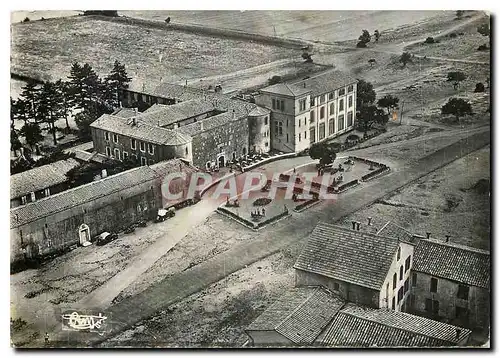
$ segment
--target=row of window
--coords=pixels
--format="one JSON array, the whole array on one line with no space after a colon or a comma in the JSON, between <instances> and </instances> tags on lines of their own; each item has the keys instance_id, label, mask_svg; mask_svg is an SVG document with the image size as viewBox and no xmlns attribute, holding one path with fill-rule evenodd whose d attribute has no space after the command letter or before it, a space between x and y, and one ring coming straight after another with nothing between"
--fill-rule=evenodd
<instances>
[{"instance_id":1,"label":"row of window","mask_svg":"<svg viewBox=\"0 0 500 358\"><path fill-rule=\"evenodd\" d=\"M145 152L146 152L146 146L147 144L148 153L153 155L154 153L155 147L152 143L139 142L139 147L140 151ZM132 138L131 137L130 142L131 149L136 150L137 148L137 140ZM113 134L113 141L116 145L118 142L118 136L117 134ZM110 140L110 134L109 132L105 132L105 140L108 141Z\"/></svg>"},{"instance_id":2,"label":"row of window","mask_svg":"<svg viewBox=\"0 0 500 358\"><path fill-rule=\"evenodd\" d=\"M324 95L319 96L319 104L322 104L326 102L326 94L322 94ZM339 91L338 93L339 97L342 96L344 96L346 92L346 89L344 88L337 90ZM335 96L335 92L332 92L328 93L328 100L333 100ZM354 87L353 85L349 85L347 88L347 92L349 93L353 92ZM315 102L315 98L312 98L311 102L311 106L315 106L316 100Z\"/></svg>"},{"instance_id":3,"label":"row of window","mask_svg":"<svg viewBox=\"0 0 500 358\"><path fill-rule=\"evenodd\" d=\"M326 115L326 111L324 106L320 107L319 114L319 119L324 119ZM340 99L339 102L339 112L344 111L344 99ZM335 112L335 103L331 103L329 113L331 117ZM353 96L349 96L348 99L348 108L352 108L353 106ZM313 122L315 117L315 111L311 109L310 116L310 121Z\"/></svg>"},{"instance_id":4,"label":"row of window","mask_svg":"<svg viewBox=\"0 0 500 358\"><path fill-rule=\"evenodd\" d=\"M345 129L345 116L342 114L337 117L337 132L341 131ZM325 123L320 123L319 127L318 142L325 138ZM335 121L332 117L329 122L329 127L328 131L329 135L335 134ZM310 127L310 137L311 143L315 143L316 139L316 133L315 127ZM353 125L353 112L348 112L347 117L347 129Z\"/></svg>"},{"instance_id":5,"label":"row of window","mask_svg":"<svg viewBox=\"0 0 500 358\"><path fill-rule=\"evenodd\" d=\"M114 148L114 158L118 160L124 160L128 158L129 156L128 152L125 151L121 152L118 148ZM147 165L149 161L150 165L155 163L154 160L150 159L148 160L147 158L140 156L141 165ZM106 155L111 158L111 149L110 147L106 147ZM131 156L134 160L138 160L138 156L132 152Z\"/></svg>"},{"instance_id":6,"label":"row of window","mask_svg":"<svg viewBox=\"0 0 500 358\"><path fill-rule=\"evenodd\" d=\"M468 300L469 294L469 286L465 285L460 285L459 283L457 294L457 298L465 300ZM430 281L430 292L435 293L439 292L438 291L438 279L436 278L431 278ZM414 274L415 286L416 284L416 274Z\"/></svg>"},{"instance_id":7,"label":"row of window","mask_svg":"<svg viewBox=\"0 0 500 358\"><path fill-rule=\"evenodd\" d=\"M285 111L284 100L276 99L272 98L272 109L280 110L281 111Z\"/></svg>"},{"instance_id":8,"label":"row of window","mask_svg":"<svg viewBox=\"0 0 500 358\"><path fill-rule=\"evenodd\" d=\"M411 259L411 255L407 257L407 258L405 261L404 268L402 264L400 267L399 274L400 278L399 279L400 281L403 280L404 274L410 269ZM393 289L395 289L397 285L397 273L394 273L393 278ZM397 259L399 262L400 256L400 249L398 249L398 255Z\"/></svg>"}]
</instances>

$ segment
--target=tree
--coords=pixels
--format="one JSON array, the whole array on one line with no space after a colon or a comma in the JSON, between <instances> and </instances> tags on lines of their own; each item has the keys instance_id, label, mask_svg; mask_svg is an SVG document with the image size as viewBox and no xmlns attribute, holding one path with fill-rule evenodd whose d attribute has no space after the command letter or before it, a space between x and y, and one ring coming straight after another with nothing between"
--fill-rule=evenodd
<instances>
[{"instance_id":1,"label":"tree","mask_svg":"<svg viewBox=\"0 0 500 358\"><path fill-rule=\"evenodd\" d=\"M38 151L37 144L43 140L43 137L42 132L38 123L28 123L21 128L21 133L24 137L26 141L26 142L30 147L33 151L33 145Z\"/></svg>"},{"instance_id":2,"label":"tree","mask_svg":"<svg viewBox=\"0 0 500 358\"><path fill-rule=\"evenodd\" d=\"M460 117L468 114L472 114L472 108L469 102L463 99L457 98L451 98L446 104L442 106L441 111L442 115L454 115L458 123Z\"/></svg>"},{"instance_id":3,"label":"tree","mask_svg":"<svg viewBox=\"0 0 500 358\"><path fill-rule=\"evenodd\" d=\"M387 110L387 114L390 115L390 111L398 106L399 100L400 99L391 95L387 95L377 100L377 105L380 107L386 108Z\"/></svg>"},{"instance_id":4,"label":"tree","mask_svg":"<svg viewBox=\"0 0 500 358\"><path fill-rule=\"evenodd\" d=\"M70 94L68 93L70 92L69 87L69 83L60 79L54 83L55 85L56 95L55 99L61 115L65 119L67 132L70 128L68 118L71 113L71 106L69 98Z\"/></svg>"},{"instance_id":5,"label":"tree","mask_svg":"<svg viewBox=\"0 0 500 358\"><path fill-rule=\"evenodd\" d=\"M366 81L362 79L358 79L357 88L357 109L359 110L362 106L373 104L376 98L376 94L371 83Z\"/></svg>"},{"instance_id":6,"label":"tree","mask_svg":"<svg viewBox=\"0 0 500 358\"><path fill-rule=\"evenodd\" d=\"M466 79L466 77L464 73L459 71L452 71L454 72L449 72L447 75L447 81L449 82L453 82L453 85L454 89L458 89L456 88L459 87L460 83Z\"/></svg>"},{"instance_id":7,"label":"tree","mask_svg":"<svg viewBox=\"0 0 500 358\"><path fill-rule=\"evenodd\" d=\"M378 41L381 35L380 34L379 30L378 29L374 31L375 41L375 42L379 42Z\"/></svg>"},{"instance_id":8,"label":"tree","mask_svg":"<svg viewBox=\"0 0 500 358\"><path fill-rule=\"evenodd\" d=\"M11 126L10 133L10 150L13 151L15 156L17 157L17 151L22 148L22 145L19 139L19 136L17 130L16 130L12 127Z\"/></svg>"},{"instance_id":9,"label":"tree","mask_svg":"<svg viewBox=\"0 0 500 358\"><path fill-rule=\"evenodd\" d=\"M25 110L26 115L28 118L36 121L39 101L40 97L40 87L38 87L37 83L31 80L29 80L26 85L22 87L22 91L20 95L20 98L25 101L26 108Z\"/></svg>"},{"instance_id":10,"label":"tree","mask_svg":"<svg viewBox=\"0 0 500 358\"><path fill-rule=\"evenodd\" d=\"M110 74L105 79L105 83L110 88L112 95L111 97L112 101L112 105L115 107L119 107L119 90L128 88L130 81L131 83L131 78L127 74L125 67L125 65L121 64L119 61L115 60L113 68Z\"/></svg>"},{"instance_id":11,"label":"tree","mask_svg":"<svg viewBox=\"0 0 500 358\"><path fill-rule=\"evenodd\" d=\"M463 17L464 11L462 10L457 10L456 13L456 17L457 19L461 19Z\"/></svg>"},{"instance_id":12,"label":"tree","mask_svg":"<svg viewBox=\"0 0 500 358\"><path fill-rule=\"evenodd\" d=\"M480 82L476 84L474 92L476 93L480 92L484 92L485 91L485 87L483 83Z\"/></svg>"},{"instance_id":13,"label":"tree","mask_svg":"<svg viewBox=\"0 0 500 358\"><path fill-rule=\"evenodd\" d=\"M63 118L65 114L62 106L63 100L61 96L56 87L55 83L48 81L47 80L42 87L40 94L38 113L38 122L48 123L51 134L52 133L54 145L57 145L56 129L55 122L61 118Z\"/></svg>"},{"instance_id":14,"label":"tree","mask_svg":"<svg viewBox=\"0 0 500 358\"><path fill-rule=\"evenodd\" d=\"M304 52L302 55L302 58L306 61L304 62L311 63L313 62L313 60L311 56L308 52Z\"/></svg>"},{"instance_id":15,"label":"tree","mask_svg":"<svg viewBox=\"0 0 500 358\"><path fill-rule=\"evenodd\" d=\"M358 124L359 129L366 133L370 129L372 128L374 124L385 125L388 121L389 117L383 110L378 108L374 105L369 105L367 106L363 106L357 114Z\"/></svg>"},{"instance_id":16,"label":"tree","mask_svg":"<svg viewBox=\"0 0 500 358\"><path fill-rule=\"evenodd\" d=\"M369 59L368 62L370 65L370 67L374 67L373 66L376 62L376 60L372 58L373 59Z\"/></svg>"},{"instance_id":17,"label":"tree","mask_svg":"<svg viewBox=\"0 0 500 358\"><path fill-rule=\"evenodd\" d=\"M485 23L481 25L477 28L477 30L481 35L486 36L490 36L490 27L488 23Z\"/></svg>"},{"instance_id":18,"label":"tree","mask_svg":"<svg viewBox=\"0 0 500 358\"><path fill-rule=\"evenodd\" d=\"M29 118L29 112L28 107L29 107L28 103L24 100L20 98L19 99L15 101L11 100L11 119L23 121L25 125L27 122L28 124Z\"/></svg>"},{"instance_id":19,"label":"tree","mask_svg":"<svg viewBox=\"0 0 500 358\"><path fill-rule=\"evenodd\" d=\"M410 53L408 52L403 52L403 53L400 58L399 61L400 62L404 65L402 66L405 67L407 63L412 61L412 57Z\"/></svg>"},{"instance_id":20,"label":"tree","mask_svg":"<svg viewBox=\"0 0 500 358\"><path fill-rule=\"evenodd\" d=\"M269 85L277 84L278 83L282 82L282 80L281 76L278 76L276 75L274 76L268 80Z\"/></svg>"},{"instance_id":21,"label":"tree","mask_svg":"<svg viewBox=\"0 0 500 358\"><path fill-rule=\"evenodd\" d=\"M321 167L323 167L334 162L336 158L336 152L334 147L330 144L323 142L319 142L321 143L316 143L311 146L309 150L309 154L312 159L319 159L319 163Z\"/></svg>"},{"instance_id":22,"label":"tree","mask_svg":"<svg viewBox=\"0 0 500 358\"><path fill-rule=\"evenodd\" d=\"M423 42L427 44L431 44L435 43L435 41L433 37L427 37L425 41Z\"/></svg>"},{"instance_id":23,"label":"tree","mask_svg":"<svg viewBox=\"0 0 500 358\"><path fill-rule=\"evenodd\" d=\"M371 40L371 36L367 30L362 30L362 34L361 34L358 39L360 41L357 43L357 47L360 48L365 48L367 43L369 43Z\"/></svg>"}]
</instances>

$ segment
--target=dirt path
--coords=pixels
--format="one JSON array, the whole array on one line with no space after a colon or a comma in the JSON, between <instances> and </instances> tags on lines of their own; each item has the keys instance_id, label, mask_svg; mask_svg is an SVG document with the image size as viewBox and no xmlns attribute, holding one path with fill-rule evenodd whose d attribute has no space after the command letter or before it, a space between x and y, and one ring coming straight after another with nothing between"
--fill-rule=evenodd
<instances>
[{"instance_id":1,"label":"dirt path","mask_svg":"<svg viewBox=\"0 0 500 358\"><path fill-rule=\"evenodd\" d=\"M363 184L363 188L349 192L339 198L335 205L327 203L318 205L303 213L293 215L290 219L279 223L258 235L252 241L243 243L205 262L174 276L168 278L142 292L102 311L110 318L110 331L103 336L65 331L56 337L65 345L91 346L103 341L185 297L200 290L210 284L216 282L230 274L303 238L312 230L318 221L334 222L399 188L489 143L490 139L490 130L485 130L460 140L419 160L412 166L388 174L383 180L376 180Z\"/></svg>"}]
</instances>

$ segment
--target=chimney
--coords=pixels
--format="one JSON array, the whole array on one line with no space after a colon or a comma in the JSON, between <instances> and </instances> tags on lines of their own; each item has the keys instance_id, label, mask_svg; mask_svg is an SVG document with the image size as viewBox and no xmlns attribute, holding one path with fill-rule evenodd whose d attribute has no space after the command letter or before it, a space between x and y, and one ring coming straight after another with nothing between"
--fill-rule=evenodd
<instances>
[{"instance_id":1,"label":"chimney","mask_svg":"<svg viewBox=\"0 0 500 358\"><path fill-rule=\"evenodd\" d=\"M352 221L352 230L355 230L356 228L356 221Z\"/></svg>"},{"instance_id":2,"label":"chimney","mask_svg":"<svg viewBox=\"0 0 500 358\"><path fill-rule=\"evenodd\" d=\"M200 124L200 130L204 130L203 121L201 121Z\"/></svg>"},{"instance_id":3,"label":"chimney","mask_svg":"<svg viewBox=\"0 0 500 358\"><path fill-rule=\"evenodd\" d=\"M101 178L106 178L107 176L107 171L106 169L102 169L101 174Z\"/></svg>"},{"instance_id":4,"label":"chimney","mask_svg":"<svg viewBox=\"0 0 500 358\"><path fill-rule=\"evenodd\" d=\"M132 126L135 126L136 124L136 119L134 116L132 119Z\"/></svg>"},{"instance_id":5,"label":"chimney","mask_svg":"<svg viewBox=\"0 0 500 358\"><path fill-rule=\"evenodd\" d=\"M232 119L235 119L235 111L233 108L232 113Z\"/></svg>"},{"instance_id":6,"label":"chimney","mask_svg":"<svg viewBox=\"0 0 500 358\"><path fill-rule=\"evenodd\" d=\"M456 332L456 339L458 340L460 336L461 332L461 329L458 329L457 327Z\"/></svg>"},{"instance_id":7,"label":"chimney","mask_svg":"<svg viewBox=\"0 0 500 358\"><path fill-rule=\"evenodd\" d=\"M303 82L303 88L306 88L306 82Z\"/></svg>"},{"instance_id":8,"label":"chimney","mask_svg":"<svg viewBox=\"0 0 500 358\"><path fill-rule=\"evenodd\" d=\"M360 231L360 222L356 222L356 230L359 231Z\"/></svg>"},{"instance_id":9,"label":"chimney","mask_svg":"<svg viewBox=\"0 0 500 358\"><path fill-rule=\"evenodd\" d=\"M370 217L368 217L368 226L372 225L371 224L372 218Z\"/></svg>"},{"instance_id":10,"label":"chimney","mask_svg":"<svg viewBox=\"0 0 500 358\"><path fill-rule=\"evenodd\" d=\"M431 232L430 234L430 232L426 232L426 238L429 239L430 239Z\"/></svg>"},{"instance_id":11,"label":"chimney","mask_svg":"<svg viewBox=\"0 0 500 358\"><path fill-rule=\"evenodd\" d=\"M445 235L446 239L446 240L444 241L448 243L450 238L450 235Z\"/></svg>"}]
</instances>

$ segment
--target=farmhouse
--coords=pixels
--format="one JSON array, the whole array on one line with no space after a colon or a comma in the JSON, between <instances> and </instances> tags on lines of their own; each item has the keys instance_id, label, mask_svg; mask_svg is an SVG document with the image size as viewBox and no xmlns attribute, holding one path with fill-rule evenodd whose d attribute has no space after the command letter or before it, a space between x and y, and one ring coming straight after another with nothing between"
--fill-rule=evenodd
<instances>
[{"instance_id":1,"label":"farmhouse","mask_svg":"<svg viewBox=\"0 0 500 358\"><path fill-rule=\"evenodd\" d=\"M28 259L35 259L39 257L59 252L77 244L83 244L104 231L118 231L141 219L151 219L156 213L156 209L166 206L162 191L163 178L168 174L181 171L189 173L196 171L181 160L172 160L154 165L136 168L49 196L28 204L11 209L10 213L11 249L11 263ZM187 183L180 179L171 184L171 191L178 192L187 188Z\"/></svg>"},{"instance_id":2,"label":"farmhouse","mask_svg":"<svg viewBox=\"0 0 500 358\"><path fill-rule=\"evenodd\" d=\"M490 318L490 252L448 242L422 239L415 248L414 264L412 271L412 286L411 309L416 313L439 319L444 319L474 329L488 329Z\"/></svg>"},{"instance_id":3,"label":"farmhouse","mask_svg":"<svg viewBox=\"0 0 500 358\"><path fill-rule=\"evenodd\" d=\"M10 177L10 206L11 208L26 204L57 193L65 190L69 187L67 181L66 173L73 168L79 165L78 161L71 159L59 161L19 173L15 174Z\"/></svg>"},{"instance_id":4,"label":"farmhouse","mask_svg":"<svg viewBox=\"0 0 500 358\"><path fill-rule=\"evenodd\" d=\"M233 161L252 152L267 152L271 149L270 142L269 111L254 104L230 98L221 94L211 94L170 105L155 104L141 114L133 109L120 109L109 115L104 115L90 125L95 150L105 156L120 160L131 157L143 166L174 158L182 158L196 166L207 169L226 166L229 161Z\"/></svg>"},{"instance_id":5,"label":"farmhouse","mask_svg":"<svg viewBox=\"0 0 500 358\"><path fill-rule=\"evenodd\" d=\"M339 71L331 71L310 78L292 83L279 83L260 90L260 95L256 96L255 103L271 110L272 133L271 140L271 148L285 152L299 152L308 148L311 144L333 138L354 129L354 121L356 110L357 80Z\"/></svg>"},{"instance_id":6,"label":"farmhouse","mask_svg":"<svg viewBox=\"0 0 500 358\"><path fill-rule=\"evenodd\" d=\"M245 329L251 346L318 346L337 347L341 346L358 347L397 347L401 346L418 347L461 346L466 344L471 334L470 330L406 313L383 309L377 309L346 302L334 293L322 287L309 286L291 289L270 306Z\"/></svg>"},{"instance_id":7,"label":"farmhouse","mask_svg":"<svg viewBox=\"0 0 500 358\"><path fill-rule=\"evenodd\" d=\"M319 223L309 237L306 246L299 256L294 266L295 270L296 286L322 285L338 295L347 301L375 308L388 308L398 311L406 311L409 292L409 279L410 271L413 261L413 246L399 240L361 231L357 231L325 223Z\"/></svg>"}]
</instances>

